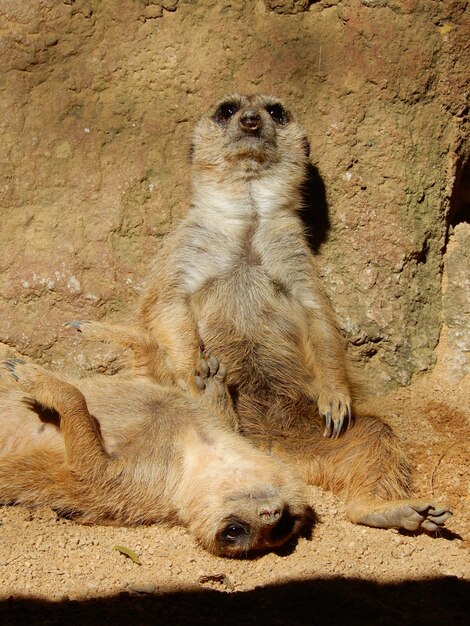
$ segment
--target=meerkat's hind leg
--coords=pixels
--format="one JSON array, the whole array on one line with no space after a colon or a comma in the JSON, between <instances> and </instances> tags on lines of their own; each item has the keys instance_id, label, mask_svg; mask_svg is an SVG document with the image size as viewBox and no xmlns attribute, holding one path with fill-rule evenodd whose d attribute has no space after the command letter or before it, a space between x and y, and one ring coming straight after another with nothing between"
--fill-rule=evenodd
<instances>
[{"instance_id":1,"label":"meerkat's hind leg","mask_svg":"<svg viewBox=\"0 0 470 626\"><path fill-rule=\"evenodd\" d=\"M368 503L354 502L348 505L348 517L355 523L378 528L394 528L417 532L421 530L433 532L443 528L447 519L453 514L450 510L442 505L425 500L404 500Z\"/></svg>"},{"instance_id":2,"label":"meerkat's hind leg","mask_svg":"<svg viewBox=\"0 0 470 626\"><path fill-rule=\"evenodd\" d=\"M312 441L312 454L305 445L296 452L295 448L288 451L290 456L299 463L309 483L319 485L336 493L347 502L347 515L351 522L378 528L394 528L408 530L414 532L425 531L432 532L442 528L451 513L447 507L428 500L416 498L411 495L412 483L412 474L410 464L399 440L388 425L373 416L357 415L355 422L340 438Z\"/></svg>"},{"instance_id":3,"label":"meerkat's hind leg","mask_svg":"<svg viewBox=\"0 0 470 626\"><path fill-rule=\"evenodd\" d=\"M116 345L131 351L132 357L132 370L134 374L149 377L161 384L170 385L174 384L174 379L166 366L162 352L154 337L139 325L108 324L95 321L88 321L74 320L64 324L65 328L78 330L87 339Z\"/></svg>"},{"instance_id":4,"label":"meerkat's hind leg","mask_svg":"<svg viewBox=\"0 0 470 626\"><path fill-rule=\"evenodd\" d=\"M72 320L64 324L64 328L75 329L87 338L108 343L114 343L123 347L128 348L142 347L144 345L154 343L154 341L148 332L140 327L138 328L130 325L112 324L108 324L95 321L79 320Z\"/></svg>"},{"instance_id":5,"label":"meerkat's hind leg","mask_svg":"<svg viewBox=\"0 0 470 626\"><path fill-rule=\"evenodd\" d=\"M200 358L200 373L195 374L195 382L196 386L201 392L201 396L204 402L219 412L223 414L228 425L234 430L238 431L239 427L239 421L232 402L226 383L227 367L212 355Z\"/></svg>"}]
</instances>

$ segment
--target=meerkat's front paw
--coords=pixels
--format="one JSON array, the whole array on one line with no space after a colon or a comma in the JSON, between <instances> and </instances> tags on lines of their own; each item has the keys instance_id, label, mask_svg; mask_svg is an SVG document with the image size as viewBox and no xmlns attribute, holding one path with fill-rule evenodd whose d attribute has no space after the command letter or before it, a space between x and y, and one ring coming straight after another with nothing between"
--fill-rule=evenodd
<instances>
[{"instance_id":1,"label":"meerkat's front paw","mask_svg":"<svg viewBox=\"0 0 470 626\"><path fill-rule=\"evenodd\" d=\"M335 393L321 391L318 397L317 403L320 414L325 419L325 428L323 434L324 437L337 438L347 430L352 423L351 400L349 394L339 392Z\"/></svg>"},{"instance_id":2,"label":"meerkat's front paw","mask_svg":"<svg viewBox=\"0 0 470 626\"><path fill-rule=\"evenodd\" d=\"M44 371L40 366L32 364L34 363L29 363L22 359L8 359L10 360L3 361L1 365L5 368L18 385L22 391L29 393L33 393L37 375Z\"/></svg>"}]
</instances>

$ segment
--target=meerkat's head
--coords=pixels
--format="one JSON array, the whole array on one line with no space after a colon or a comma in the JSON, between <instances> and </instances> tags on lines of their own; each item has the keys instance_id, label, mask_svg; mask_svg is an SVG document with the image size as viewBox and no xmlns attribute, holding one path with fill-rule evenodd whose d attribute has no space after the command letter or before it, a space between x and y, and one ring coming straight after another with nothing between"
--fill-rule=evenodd
<instances>
[{"instance_id":1,"label":"meerkat's head","mask_svg":"<svg viewBox=\"0 0 470 626\"><path fill-rule=\"evenodd\" d=\"M190 527L204 547L215 554L226 557L239 558L274 550L293 541L301 535L309 532L314 520L314 514L308 502L304 483L287 467L266 455L262 476L255 467L251 477L244 476L238 477L235 472L228 471L210 490L199 491L197 500L191 504L192 513Z\"/></svg>"},{"instance_id":2,"label":"meerkat's head","mask_svg":"<svg viewBox=\"0 0 470 626\"><path fill-rule=\"evenodd\" d=\"M267 172L271 176L283 177L284 181L298 185L303 181L309 154L309 145L304 131L279 99L264 95L256 95L248 96L236 94L225 98L215 105L199 122L195 127L191 149L191 157L194 175L198 177L222 177L221 181L256 178Z\"/></svg>"},{"instance_id":3,"label":"meerkat's head","mask_svg":"<svg viewBox=\"0 0 470 626\"><path fill-rule=\"evenodd\" d=\"M281 547L294 540L307 531L313 519L313 513L309 506L301 499L292 498L292 493L289 499L284 500L281 494L275 490L269 491L247 492L234 495L231 505L235 510L219 521L219 526L210 549L223 556L234 557L249 556L257 553L270 551Z\"/></svg>"}]
</instances>

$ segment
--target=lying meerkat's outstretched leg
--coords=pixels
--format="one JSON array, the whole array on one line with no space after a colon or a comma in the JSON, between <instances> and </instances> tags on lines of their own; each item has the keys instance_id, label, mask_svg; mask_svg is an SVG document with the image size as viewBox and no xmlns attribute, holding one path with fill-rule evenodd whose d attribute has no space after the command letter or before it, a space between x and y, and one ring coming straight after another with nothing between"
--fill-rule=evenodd
<instances>
[{"instance_id":1,"label":"lying meerkat's outstretched leg","mask_svg":"<svg viewBox=\"0 0 470 626\"><path fill-rule=\"evenodd\" d=\"M435 531L442 527L451 513L444 505L425 499L411 497L412 480L410 467L399 441L390 428L375 417L358 416L353 426L339 440L309 439L307 427L304 438L277 438L274 449L280 457L293 462L306 481L333 491L346 501L348 518L354 523L381 528L399 528L414 531Z\"/></svg>"},{"instance_id":2,"label":"lying meerkat's outstretched leg","mask_svg":"<svg viewBox=\"0 0 470 626\"><path fill-rule=\"evenodd\" d=\"M132 351L132 367L134 375L141 375L154 378L156 382L165 385L170 385L174 383L174 378L165 363L164 354L153 336L142 327L135 325L108 324L95 321L73 320L63 325L67 328L75 329L89 339L115 344Z\"/></svg>"},{"instance_id":3,"label":"lying meerkat's outstretched leg","mask_svg":"<svg viewBox=\"0 0 470 626\"><path fill-rule=\"evenodd\" d=\"M65 328L74 329L88 338L91 338L108 343L113 343L125 348L138 349L142 348L151 351L156 344L152 336L146 332L144 328L128 325L103 323L95 321L81 320L74 320L64 323Z\"/></svg>"}]
</instances>

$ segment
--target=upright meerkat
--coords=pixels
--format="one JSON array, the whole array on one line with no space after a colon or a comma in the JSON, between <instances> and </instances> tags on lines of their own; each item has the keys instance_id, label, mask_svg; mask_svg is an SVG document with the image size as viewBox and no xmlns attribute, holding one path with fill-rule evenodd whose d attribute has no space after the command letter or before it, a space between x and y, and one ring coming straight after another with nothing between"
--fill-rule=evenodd
<instances>
[{"instance_id":1,"label":"upright meerkat","mask_svg":"<svg viewBox=\"0 0 470 626\"><path fill-rule=\"evenodd\" d=\"M313 423L320 414L325 421L324 437L338 437L351 423L351 386L348 377L343 341L305 236L304 227L298 213L302 201L301 193L308 162L308 142L302 128L278 100L267 96L235 96L220 101L195 127L192 145L192 203L188 214L167 239L151 270L149 283L140 307L140 322L156 339L175 381L184 387L191 386L193 371L201 350L211 351L229 366L228 383L243 430L256 417L275 426L296 421L300 415L310 414Z\"/></svg>"},{"instance_id":2,"label":"upright meerkat","mask_svg":"<svg viewBox=\"0 0 470 626\"><path fill-rule=\"evenodd\" d=\"M233 432L225 423L230 407L224 382L224 370L215 358L203 363L203 376L198 378L199 395L190 395L175 387L167 388L141 376L94 376L71 383L62 380L38 366L16 360L6 361L0 383L0 502L4 504L48 505L83 522L132 525L158 522L179 523L187 526L205 548L218 555L235 557L279 547L300 533L312 522L312 512L307 501L305 484L287 464L256 449L246 440Z\"/></svg>"}]
</instances>

